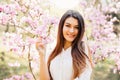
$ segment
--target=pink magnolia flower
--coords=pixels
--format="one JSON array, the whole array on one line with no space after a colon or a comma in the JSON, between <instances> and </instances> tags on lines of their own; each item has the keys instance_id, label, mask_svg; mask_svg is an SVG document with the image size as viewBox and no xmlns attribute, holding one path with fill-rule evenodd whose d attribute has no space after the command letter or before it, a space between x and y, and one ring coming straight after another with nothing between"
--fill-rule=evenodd
<instances>
[{"instance_id":1,"label":"pink magnolia flower","mask_svg":"<svg viewBox=\"0 0 120 80\"><path fill-rule=\"evenodd\" d=\"M33 38L27 37L25 42L27 45L31 44L31 45L36 43L36 40Z\"/></svg>"},{"instance_id":2,"label":"pink magnolia flower","mask_svg":"<svg viewBox=\"0 0 120 80\"><path fill-rule=\"evenodd\" d=\"M26 73L25 72L24 77L29 80L33 80L33 77L31 73Z\"/></svg>"},{"instance_id":3,"label":"pink magnolia flower","mask_svg":"<svg viewBox=\"0 0 120 80\"><path fill-rule=\"evenodd\" d=\"M0 12L4 11L3 10L3 7L0 5Z\"/></svg>"}]
</instances>

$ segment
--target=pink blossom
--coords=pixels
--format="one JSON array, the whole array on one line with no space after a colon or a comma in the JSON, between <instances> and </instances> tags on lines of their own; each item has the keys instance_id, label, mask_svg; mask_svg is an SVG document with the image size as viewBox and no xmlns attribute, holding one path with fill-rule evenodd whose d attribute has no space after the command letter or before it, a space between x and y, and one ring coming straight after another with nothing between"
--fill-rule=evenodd
<instances>
[{"instance_id":1,"label":"pink blossom","mask_svg":"<svg viewBox=\"0 0 120 80\"><path fill-rule=\"evenodd\" d=\"M19 76L21 75L13 75L12 77L4 79L2 80L33 80L33 78L31 74L29 73L24 73L26 74Z\"/></svg>"},{"instance_id":2,"label":"pink blossom","mask_svg":"<svg viewBox=\"0 0 120 80\"><path fill-rule=\"evenodd\" d=\"M9 21L11 19L9 15L7 15L3 14L1 19L1 23L4 25L5 24L6 25Z\"/></svg>"},{"instance_id":3,"label":"pink blossom","mask_svg":"<svg viewBox=\"0 0 120 80\"><path fill-rule=\"evenodd\" d=\"M21 6L21 10L22 12L26 12L27 8L25 6Z\"/></svg>"},{"instance_id":4,"label":"pink blossom","mask_svg":"<svg viewBox=\"0 0 120 80\"><path fill-rule=\"evenodd\" d=\"M80 6L86 7L87 6L87 2L85 1L81 1L80 4Z\"/></svg>"},{"instance_id":5,"label":"pink blossom","mask_svg":"<svg viewBox=\"0 0 120 80\"><path fill-rule=\"evenodd\" d=\"M4 11L3 10L2 6L0 4L0 12Z\"/></svg>"},{"instance_id":6,"label":"pink blossom","mask_svg":"<svg viewBox=\"0 0 120 80\"><path fill-rule=\"evenodd\" d=\"M26 44L35 44L36 42L37 41L33 38L27 37L26 40Z\"/></svg>"},{"instance_id":7,"label":"pink blossom","mask_svg":"<svg viewBox=\"0 0 120 80\"><path fill-rule=\"evenodd\" d=\"M29 80L33 80L32 74L28 73L27 72L24 76L25 78Z\"/></svg>"}]
</instances>

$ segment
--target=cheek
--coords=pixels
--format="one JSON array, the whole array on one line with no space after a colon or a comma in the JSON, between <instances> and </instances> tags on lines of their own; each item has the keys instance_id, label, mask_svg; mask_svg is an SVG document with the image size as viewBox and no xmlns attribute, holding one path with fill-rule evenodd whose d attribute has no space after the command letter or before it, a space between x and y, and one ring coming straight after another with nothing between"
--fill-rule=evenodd
<instances>
[{"instance_id":1,"label":"cheek","mask_svg":"<svg viewBox=\"0 0 120 80\"><path fill-rule=\"evenodd\" d=\"M67 30L67 28L65 27L63 27L63 35Z\"/></svg>"},{"instance_id":2,"label":"cheek","mask_svg":"<svg viewBox=\"0 0 120 80\"><path fill-rule=\"evenodd\" d=\"M78 35L79 30L77 30L79 29L75 30L75 34Z\"/></svg>"},{"instance_id":3,"label":"cheek","mask_svg":"<svg viewBox=\"0 0 120 80\"><path fill-rule=\"evenodd\" d=\"M64 26L62 30L63 35L64 37L65 31Z\"/></svg>"}]
</instances>

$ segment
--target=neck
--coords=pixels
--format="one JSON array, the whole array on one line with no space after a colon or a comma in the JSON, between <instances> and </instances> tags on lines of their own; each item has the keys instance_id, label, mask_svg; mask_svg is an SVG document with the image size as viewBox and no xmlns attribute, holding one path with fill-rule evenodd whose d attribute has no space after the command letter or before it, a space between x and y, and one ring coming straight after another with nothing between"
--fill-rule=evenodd
<instances>
[{"instance_id":1,"label":"neck","mask_svg":"<svg viewBox=\"0 0 120 80\"><path fill-rule=\"evenodd\" d=\"M64 50L65 50L71 46L71 42L65 42L64 45Z\"/></svg>"}]
</instances>

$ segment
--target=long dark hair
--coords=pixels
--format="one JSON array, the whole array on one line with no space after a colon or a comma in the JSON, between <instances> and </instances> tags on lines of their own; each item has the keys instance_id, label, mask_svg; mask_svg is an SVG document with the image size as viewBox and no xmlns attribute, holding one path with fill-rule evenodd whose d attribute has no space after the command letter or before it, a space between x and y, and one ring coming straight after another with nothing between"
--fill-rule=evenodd
<instances>
[{"instance_id":1,"label":"long dark hair","mask_svg":"<svg viewBox=\"0 0 120 80\"><path fill-rule=\"evenodd\" d=\"M72 43L72 50L71 52L73 61L73 65L74 73L73 78L75 78L81 74L86 66L86 58L88 58L84 51L84 50L81 45L82 41L81 41L83 37L85 30L85 26L83 18L80 14L80 13L74 10L68 10L62 17L60 20L58 29L57 42L55 49L53 51L49 57L48 62L48 70L50 74L50 62L58 55L59 55L62 50L63 46L64 48L64 43L63 45L65 38L64 40L63 33L63 28L65 20L69 17L72 17L78 20L78 27L79 25L78 31L79 29L77 37L75 39ZM51 73L50 75L51 79L49 80L52 80Z\"/></svg>"}]
</instances>

